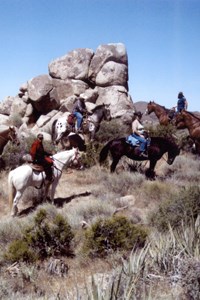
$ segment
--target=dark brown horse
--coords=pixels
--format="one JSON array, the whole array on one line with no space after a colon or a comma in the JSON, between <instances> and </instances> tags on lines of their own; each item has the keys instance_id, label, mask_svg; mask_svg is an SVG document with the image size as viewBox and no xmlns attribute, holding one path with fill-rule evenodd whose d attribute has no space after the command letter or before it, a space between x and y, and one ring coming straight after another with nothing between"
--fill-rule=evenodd
<instances>
[{"instance_id":1,"label":"dark brown horse","mask_svg":"<svg viewBox=\"0 0 200 300\"><path fill-rule=\"evenodd\" d=\"M200 117L195 114L188 111L183 110L183 111L179 113L176 115L175 124L177 128L178 129L182 129L187 128L189 132L190 137L192 138L195 144L196 150L196 151L200 156Z\"/></svg>"},{"instance_id":2,"label":"dark brown horse","mask_svg":"<svg viewBox=\"0 0 200 300\"><path fill-rule=\"evenodd\" d=\"M164 153L168 153L167 163L171 165L178 154L179 156L180 150L177 144L171 140L163 137L152 137L150 145L148 149L148 158L143 158L139 156L140 152L138 147L134 147L127 143L125 136L124 138L113 139L104 146L101 150L99 159L100 165L104 162L107 157L109 152L110 152L112 159L112 163L110 169L111 172L114 172L117 165L122 156L124 155L133 160L140 161L145 160L149 160L150 164L149 168L146 172L146 176L151 179L155 178L155 174L154 170L157 162L162 157Z\"/></svg>"},{"instance_id":3,"label":"dark brown horse","mask_svg":"<svg viewBox=\"0 0 200 300\"><path fill-rule=\"evenodd\" d=\"M147 108L145 114L151 114L153 111L157 117L159 121L160 125L168 125L171 121L174 115L175 111L174 109L168 109L163 106L162 106L158 104L153 101L151 101L147 104Z\"/></svg>"}]
</instances>

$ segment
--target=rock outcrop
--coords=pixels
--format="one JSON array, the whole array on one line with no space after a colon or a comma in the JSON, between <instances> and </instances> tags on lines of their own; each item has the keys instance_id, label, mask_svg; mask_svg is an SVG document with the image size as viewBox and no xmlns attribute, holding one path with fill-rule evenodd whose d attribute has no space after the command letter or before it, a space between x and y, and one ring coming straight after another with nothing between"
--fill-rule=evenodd
<instances>
[{"instance_id":1,"label":"rock outcrop","mask_svg":"<svg viewBox=\"0 0 200 300\"><path fill-rule=\"evenodd\" d=\"M40 131L50 134L51 125L54 120L67 112L71 111L73 104L76 99L77 95L81 95L85 100L86 106L89 110L100 104L110 104L111 115L113 119L126 115L130 116L134 111L134 106L131 97L128 92L128 58L125 46L121 43L114 44L100 45L95 52L90 49L76 49L59 58L56 59L49 63L48 68L49 74L43 74L28 80L28 81L20 86L18 95L14 97L9 96L0 103L0 114L2 115L1 122L6 124L11 123L16 118L20 118L22 125L35 134Z\"/></svg>"}]
</instances>

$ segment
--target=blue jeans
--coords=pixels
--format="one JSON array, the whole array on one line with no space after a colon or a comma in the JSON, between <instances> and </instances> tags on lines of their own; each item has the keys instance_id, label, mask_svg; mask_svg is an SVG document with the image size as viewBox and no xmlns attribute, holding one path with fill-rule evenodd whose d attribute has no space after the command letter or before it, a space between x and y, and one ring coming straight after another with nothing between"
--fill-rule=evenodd
<instances>
[{"instance_id":1,"label":"blue jeans","mask_svg":"<svg viewBox=\"0 0 200 300\"><path fill-rule=\"evenodd\" d=\"M133 133L132 136L137 139L140 143L140 151L143 152L145 151L147 147L147 143L146 139Z\"/></svg>"},{"instance_id":2,"label":"blue jeans","mask_svg":"<svg viewBox=\"0 0 200 300\"><path fill-rule=\"evenodd\" d=\"M79 112L74 112L74 114L77 119L77 129L78 131L81 127L83 119L83 115Z\"/></svg>"}]
</instances>

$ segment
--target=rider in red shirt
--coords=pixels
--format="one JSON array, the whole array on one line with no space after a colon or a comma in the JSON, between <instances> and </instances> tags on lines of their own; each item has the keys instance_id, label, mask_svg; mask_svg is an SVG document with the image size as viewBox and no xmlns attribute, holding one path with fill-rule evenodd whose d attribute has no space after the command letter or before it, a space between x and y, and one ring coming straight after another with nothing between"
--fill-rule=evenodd
<instances>
[{"instance_id":1,"label":"rider in red shirt","mask_svg":"<svg viewBox=\"0 0 200 300\"><path fill-rule=\"evenodd\" d=\"M52 165L53 167L53 161L51 157L48 156L52 155L48 153L44 150L43 141L43 133L42 135L41 133L37 135L37 138L33 143L30 150L30 153L33 160L33 163L35 163L43 166L46 176L46 179L51 182L52 182L53 178Z\"/></svg>"}]
</instances>

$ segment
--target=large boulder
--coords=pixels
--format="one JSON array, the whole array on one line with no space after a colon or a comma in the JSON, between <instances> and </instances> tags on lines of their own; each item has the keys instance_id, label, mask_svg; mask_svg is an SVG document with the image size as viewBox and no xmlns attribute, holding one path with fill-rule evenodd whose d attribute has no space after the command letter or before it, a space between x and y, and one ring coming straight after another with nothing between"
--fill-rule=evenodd
<instances>
[{"instance_id":1,"label":"large boulder","mask_svg":"<svg viewBox=\"0 0 200 300\"><path fill-rule=\"evenodd\" d=\"M134 110L134 106L130 96L129 96L127 91L125 87L119 86L113 86L104 88L98 86L98 90L99 96L96 103L97 105L102 104L110 104L110 109L112 118L117 118L123 116L126 112L130 110Z\"/></svg>"},{"instance_id":2,"label":"large boulder","mask_svg":"<svg viewBox=\"0 0 200 300\"><path fill-rule=\"evenodd\" d=\"M115 44L100 45L97 49L95 54L92 59L89 70L89 72L88 76L91 81L96 84L96 78L98 74L102 69L102 68L106 63L111 61L120 64L122 64L128 67L128 59L126 49L123 43L117 43Z\"/></svg>"},{"instance_id":3,"label":"large boulder","mask_svg":"<svg viewBox=\"0 0 200 300\"><path fill-rule=\"evenodd\" d=\"M35 135L41 130L49 135L51 134L51 128L54 120L72 111L73 104L79 94L84 98L87 109L90 111L100 104L106 103L110 105L111 114L113 118L123 117L125 123L129 123L135 109L131 98L128 92L128 59L125 46L121 43L100 45L95 52L89 48L83 49L76 49L59 58L58 58L48 64L49 74L39 75L29 80L20 86L18 95L15 97L7 97L0 105L1 123L11 122L10 116L15 117L16 114L23 124L27 134L31 133Z\"/></svg>"},{"instance_id":4,"label":"large boulder","mask_svg":"<svg viewBox=\"0 0 200 300\"><path fill-rule=\"evenodd\" d=\"M54 109L60 108L59 107L60 103L58 95L56 89L53 85L53 82L51 77L47 75L40 75L28 81L28 86L27 88L28 92L28 96L33 106L38 112L43 113L45 114Z\"/></svg>"},{"instance_id":5,"label":"large boulder","mask_svg":"<svg viewBox=\"0 0 200 300\"><path fill-rule=\"evenodd\" d=\"M121 85L127 87L128 75L128 68L126 65L117 63L113 61L110 61L106 63L105 64L99 72L96 77L96 85L99 86L103 86L103 87L115 85Z\"/></svg>"},{"instance_id":6,"label":"large boulder","mask_svg":"<svg viewBox=\"0 0 200 300\"><path fill-rule=\"evenodd\" d=\"M0 104L0 114L6 115L9 116L10 114L11 107L14 99L16 97L10 96L6 97Z\"/></svg>"},{"instance_id":7,"label":"large boulder","mask_svg":"<svg viewBox=\"0 0 200 300\"><path fill-rule=\"evenodd\" d=\"M85 49L77 49L70 52L66 55L59 58L51 62L48 67L49 69L49 73L51 77L61 79L77 79L82 80L84 81L88 79L88 75L89 67L91 60L94 54L93 50L87 48Z\"/></svg>"}]
</instances>

